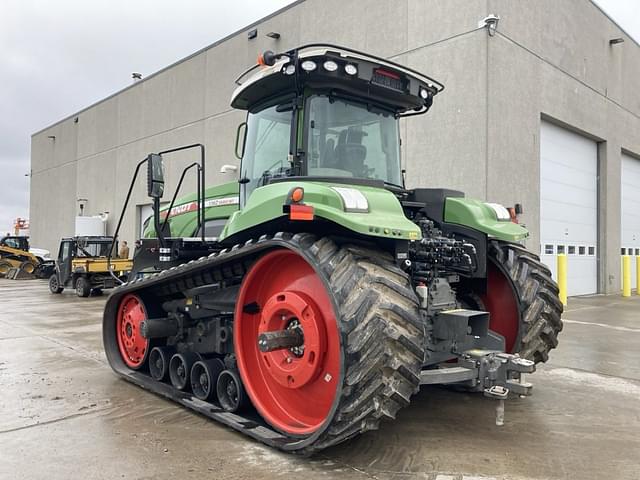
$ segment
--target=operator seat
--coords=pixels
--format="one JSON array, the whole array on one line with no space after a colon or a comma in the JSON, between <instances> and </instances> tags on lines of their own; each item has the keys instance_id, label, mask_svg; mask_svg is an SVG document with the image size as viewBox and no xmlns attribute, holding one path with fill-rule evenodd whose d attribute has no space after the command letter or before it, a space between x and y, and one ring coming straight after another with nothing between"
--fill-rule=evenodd
<instances>
[{"instance_id":1,"label":"operator seat","mask_svg":"<svg viewBox=\"0 0 640 480\"><path fill-rule=\"evenodd\" d=\"M333 138L330 138L326 140L321 151L320 160L320 166L327 168L336 168L337 163L335 153L335 142Z\"/></svg>"},{"instance_id":2,"label":"operator seat","mask_svg":"<svg viewBox=\"0 0 640 480\"><path fill-rule=\"evenodd\" d=\"M367 135L360 127L351 127L341 132L338 139L338 143L335 148L335 153L336 161L340 168L350 171L357 177L366 177L368 169L364 163L367 153L367 149L362 143L363 137Z\"/></svg>"}]
</instances>

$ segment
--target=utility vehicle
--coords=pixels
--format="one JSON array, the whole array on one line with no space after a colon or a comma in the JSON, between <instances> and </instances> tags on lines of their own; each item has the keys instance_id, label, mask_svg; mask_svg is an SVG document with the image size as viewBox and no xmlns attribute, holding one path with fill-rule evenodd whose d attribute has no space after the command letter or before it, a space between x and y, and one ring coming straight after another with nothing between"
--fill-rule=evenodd
<instances>
[{"instance_id":1,"label":"utility vehicle","mask_svg":"<svg viewBox=\"0 0 640 480\"><path fill-rule=\"evenodd\" d=\"M400 118L425 114L444 87L434 79L402 65L348 48L315 43L280 53L264 52L257 65L242 74L231 100L231 107L247 111L247 119L238 129L236 151L241 161L236 182L205 189L204 145L191 145L152 154L138 164L122 214L141 166L147 162L148 192L154 202L154 218L137 249L133 267L139 277L113 291L106 304L103 325L104 348L112 368L126 379L280 449L309 454L378 427L381 420L394 418L423 384L452 384L499 400L498 407L509 394L529 395L532 387L522 379L556 347L563 308L549 270L519 243L529 235L526 229L512 221L508 210L500 205L467 198L460 191L406 186L400 156ZM163 158L177 150L199 149L200 159L185 169L168 208L159 208L164 189ZM191 167L198 173L198 193L176 201L184 177Z\"/></svg>"},{"instance_id":2,"label":"utility vehicle","mask_svg":"<svg viewBox=\"0 0 640 480\"><path fill-rule=\"evenodd\" d=\"M66 286L74 289L79 297L88 297L91 293L101 294L103 289L108 289L120 284L119 279L124 279L132 267L132 261L128 259L111 259L111 248L117 248L112 237L96 236L79 236L61 239L59 253L55 265L55 271L49 278L49 288L51 293L58 294L62 292Z\"/></svg>"}]
</instances>

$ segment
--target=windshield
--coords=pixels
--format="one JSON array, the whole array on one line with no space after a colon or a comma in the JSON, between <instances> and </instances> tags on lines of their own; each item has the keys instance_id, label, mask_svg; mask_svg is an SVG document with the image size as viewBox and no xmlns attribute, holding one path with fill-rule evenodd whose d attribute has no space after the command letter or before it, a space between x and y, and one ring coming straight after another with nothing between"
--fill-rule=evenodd
<instances>
[{"instance_id":1,"label":"windshield","mask_svg":"<svg viewBox=\"0 0 640 480\"><path fill-rule=\"evenodd\" d=\"M104 242L96 243L83 243L82 241L78 241L77 248L77 254L76 254L78 258L89 257L104 257L108 256L109 250L111 246L111 243L102 243Z\"/></svg>"},{"instance_id":2,"label":"windshield","mask_svg":"<svg viewBox=\"0 0 640 480\"><path fill-rule=\"evenodd\" d=\"M314 96L309 99L306 115L308 115L308 176L351 177L377 179L397 185L402 185L400 162L398 122L392 113L379 110L368 110L364 105L326 96Z\"/></svg>"},{"instance_id":3,"label":"windshield","mask_svg":"<svg viewBox=\"0 0 640 480\"><path fill-rule=\"evenodd\" d=\"M292 114L291 106L280 105L267 108L257 112L249 113L247 121L247 135L245 151L242 160L242 167L241 178L245 180L244 187L245 191L243 202L255 188L266 184L270 178L286 176L289 172L290 164L288 160Z\"/></svg>"}]
</instances>

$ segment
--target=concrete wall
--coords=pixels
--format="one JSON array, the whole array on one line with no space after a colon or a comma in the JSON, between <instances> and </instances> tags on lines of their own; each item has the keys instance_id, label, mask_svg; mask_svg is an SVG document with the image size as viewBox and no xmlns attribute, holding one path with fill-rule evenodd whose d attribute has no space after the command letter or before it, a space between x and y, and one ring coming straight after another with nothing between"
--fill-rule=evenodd
<instances>
[{"instance_id":1,"label":"concrete wall","mask_svg":"<svg viewBox=\"0 0 640 480\"><path fill-rule=\"evenodd\" d=\"M593 4L585 0L515 2L508 0L362 0L347 2L339 0L310 0L299 2L258 24L258 38L248 41L246 33L252 26L32 136L31 232L34 244L55 251L60 236L72 234L78 198L88 198L87 213L112 212L108 228L113 232L135 164L148 153L192 142L204 142L208 155L208 185L232 178L217 173L223 163L237 163L232 151L236 128L244 113L230 111L229 100L237 74L255 61L256 54L266 49L281 50L313 41L342 44L387 57L420 70L443 82L447 87L428 115L402 121L403 151L409 186L440 186L465 190L468 195L507 204L522 203L526 211L523 219L533 234L527 245L536 252L539 247L539 142L540 118L545 117L600 140L601 179L601 290L619 289L620 197L620 149L640 154L640 91L634 87L640 75L640 48ZM136 186L121 238L134 241L138 222L135 206L148 203L142 177ZM195 158L195 153L175 155L168 162L167 195L171 195L181 169ZM491 37L477 23L490 12L501 16L497 34ZM625 37L624 44L609 46L609 38ZM270 30L282 34L280 41L265 37Z\"/></svg>"},{"instance_id":2,"label":"concrete wall","mask_svg":"<svg viewBox=\"0 0 640 480\"><path fill-rule=\"evenodd\" d=\"M532 2L514 2L506 0L489 0L489 11L499 13L501 17L497 34L488 41L488 150L487 190L493 199L507 204L522 203L525 209L524 221L533 231L528 246L536 252L539 247L539 185L540 120L545 118L599 141L600 196L599 200L600 250L599 290L605 292L620 290L620 207L621 149L640 153L640 90L631 87L632 80L640 77L640 48L614 24L592 3L578 0L563 1L543 0ZM619 37L625 38L624 44L610 45L608 40Z\"/></svg>"}]
</instances>

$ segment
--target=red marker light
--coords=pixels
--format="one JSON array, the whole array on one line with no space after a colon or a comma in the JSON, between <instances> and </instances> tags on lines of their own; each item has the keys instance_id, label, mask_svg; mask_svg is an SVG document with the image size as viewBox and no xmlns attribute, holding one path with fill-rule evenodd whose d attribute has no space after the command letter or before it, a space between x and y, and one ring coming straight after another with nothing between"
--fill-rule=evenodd
<instances>
[{"instance_id":1,"label":"red marker light","mask_svg":"<svg viewBox=\"0 0 640 480\"><path fill-rule=\"evenodd\" d=\"M310 205L291 204L289 207L289 220L308 221L314 221L314 207Z\"/></svg>"},{"instance_id":2,"label":"red marker light","mask_svg":"<svg viewBox=\"0 0 640 480\"><path fill-rule=\"evenodd\" d=\"M375 69L375 73L386 77L391 78L398 80L401 78L400 75L390 71L378 68L380 69Z\"/></svg>"}]
</instances>

